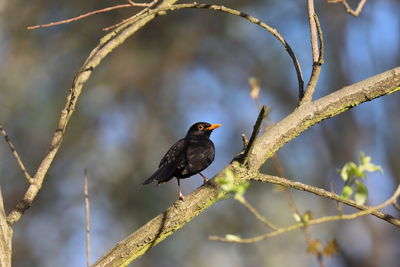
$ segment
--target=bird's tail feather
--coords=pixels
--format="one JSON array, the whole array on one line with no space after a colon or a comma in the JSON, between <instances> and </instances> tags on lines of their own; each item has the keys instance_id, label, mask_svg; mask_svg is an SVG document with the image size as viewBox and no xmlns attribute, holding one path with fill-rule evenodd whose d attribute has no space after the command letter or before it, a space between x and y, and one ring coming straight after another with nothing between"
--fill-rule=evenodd
<instances>
[{"instance_id":1,"label":"bird's tail feather","mask_svg":"<svg viewBox=\"0 0 400 267\"><path fill-rule=\"evenodd\" d=\"M167 166L160 168L152 175L142 183L143 185L148 184L154 181L158 181L158 184L166 182L172 179L175 169Z\"/></svg>"}]
</instances>

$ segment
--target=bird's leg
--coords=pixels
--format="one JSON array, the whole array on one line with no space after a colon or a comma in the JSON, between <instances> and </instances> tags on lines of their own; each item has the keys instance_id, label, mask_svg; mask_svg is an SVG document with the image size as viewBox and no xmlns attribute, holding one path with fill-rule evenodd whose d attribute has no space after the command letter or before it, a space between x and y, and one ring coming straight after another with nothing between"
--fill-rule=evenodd
<instances>
[{"instance_id":1,"label":"bird's leg","mask_svg":"<svg viewBox=\"0 0 400 267\"><path fill-rule=\"evenodd\" d=\"M180 186L180 180L177 178L176 177L178 184L178 190L179 200L180 200L184 201L184 196L181 191Z\"/></svg>"},{"instance_id":2,"label":"bird's leg","mask_svg":"<svg viewBox=\"0 0 400 267\"><path fill-rule=\"evenodd\" d=\"M200 172L199 173L202 177L204 181L203 184L207 183L209 179Z\"/></svg>"}]
</instances>

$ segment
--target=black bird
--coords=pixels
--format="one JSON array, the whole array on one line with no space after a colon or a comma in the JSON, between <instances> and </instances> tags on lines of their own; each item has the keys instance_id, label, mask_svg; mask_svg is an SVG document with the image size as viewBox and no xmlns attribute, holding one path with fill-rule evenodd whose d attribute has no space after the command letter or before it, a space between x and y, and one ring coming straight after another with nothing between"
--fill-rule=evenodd
<instances>
[{"instance_id":1,"label":"black bird","mask_svg":"<svg viewBox=\"0 0 400 267\"><path fill-rule=\"evenodd\" d=\"M222 125L220 124L211 124L204 122L199 122L192 125L184 138L176 142L168 151L162 159L159 165L159 169L151 176L142 183L144 184L148 184L156 180L159 184L167 182L174 177L177 177L179 199L183 201L184 197L180 188L180 179L187 178L198 173L203 177L205 184L208 180L201 172L213 162L215 154L215 148L213 143L209 138L212 131Z\"/></svg>"}]
</instances>

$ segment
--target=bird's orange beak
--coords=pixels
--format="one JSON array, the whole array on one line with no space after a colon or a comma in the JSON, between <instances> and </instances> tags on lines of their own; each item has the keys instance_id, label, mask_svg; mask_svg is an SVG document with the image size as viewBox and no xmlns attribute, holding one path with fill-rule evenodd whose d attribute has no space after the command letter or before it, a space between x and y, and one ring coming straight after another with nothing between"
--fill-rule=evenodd
<instances>
[{"instance_id":1,"label":"bird's orange beak","mask_svg":"<svg viewBox=\"0 0 400 267\"><path fill-rule=\"evenodd\" d=\"M212 124L212 125L206 128L205 130L213 130L223 125L219 124Z\"/></svg>"}]
</instances>

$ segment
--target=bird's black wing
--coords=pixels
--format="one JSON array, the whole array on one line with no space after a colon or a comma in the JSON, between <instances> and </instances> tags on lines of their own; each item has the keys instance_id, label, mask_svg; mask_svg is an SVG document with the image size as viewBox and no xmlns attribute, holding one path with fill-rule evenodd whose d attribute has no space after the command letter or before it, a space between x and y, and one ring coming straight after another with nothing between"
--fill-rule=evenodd
<instances>
[{"instance_id":1,"label":"bird's black wing","mask_svg":"<svg viewBox=\"0 0 400 267\"><path fill-rule=\"evenodd\" d=\"M174 172L175 174L176 169L185 164L184 157L184 151L186 143L185 139L181 139L174 144L167 152L164 157L160 160L159 168L152 176L145 180L143 184L147 184L152 182L156 180L160 183L166 182L173 178Z\"/></svg>"},{"instance_id":2,"label":"bird's black wing","mask_svg":"<svg viewBox=\"0 0 400 267\"><path fill-rule=\"evenodd\" d=\"M182 172L182 177L188 177L202 171L206 168L213 162L215 154L215 150L214 145L211 140L202 138L195 138L189 140L187 145L186 154L186 163L184 169Z\"/></svg>"}]
</instances>

